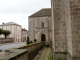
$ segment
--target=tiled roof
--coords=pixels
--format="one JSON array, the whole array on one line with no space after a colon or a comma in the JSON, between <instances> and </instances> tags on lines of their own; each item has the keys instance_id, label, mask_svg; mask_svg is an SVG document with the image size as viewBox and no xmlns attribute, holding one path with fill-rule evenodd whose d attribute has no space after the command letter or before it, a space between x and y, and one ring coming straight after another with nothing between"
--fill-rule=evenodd
<instances>
[{"instance_id":1,"label":"tiled roof","mask_svg":"<svg viewBox=\"0 0 80 60\"><path fill-rule=\"evenodd\" d=\"M51 16L51 8L46 8L39 10L39 11L29 16L30 17L40 17L47 16Z\"/></svg>"}]
</instances>

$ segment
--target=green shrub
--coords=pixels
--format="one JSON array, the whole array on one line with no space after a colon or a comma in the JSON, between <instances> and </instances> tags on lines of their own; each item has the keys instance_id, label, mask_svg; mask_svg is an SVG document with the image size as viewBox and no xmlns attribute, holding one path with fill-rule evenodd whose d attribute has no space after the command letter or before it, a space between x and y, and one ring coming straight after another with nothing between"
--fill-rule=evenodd
<instances>
[{"instance_id":1,"label":"green shrub","mask_svg":"<svg viewBox=\"0 0 80 60\"><path fill-rule=\"evenodd\" d=\"M11 32L8 30L6 30L0 29L0 35L3 34L5 35L5 39Z\"/></svg>"},{"instance_id":2,"label":"green shrub","mask_svg":"<svg viewBox=\"0 0 80 60\"><path fill-rule=\"evenodd\" d=\"M2 31L4 30L0 29L0 35L4 32Z\"/></svg>"},{"instance_id":3,"label":"green shrub","mask_svg":"<svg viewBox=\"0 0 80 60\"><path fill-rule=\"evenodd\" d=\"M27 45L31 43L30 42L28 35L27 38Z\"/></svg>"}]
</instances>

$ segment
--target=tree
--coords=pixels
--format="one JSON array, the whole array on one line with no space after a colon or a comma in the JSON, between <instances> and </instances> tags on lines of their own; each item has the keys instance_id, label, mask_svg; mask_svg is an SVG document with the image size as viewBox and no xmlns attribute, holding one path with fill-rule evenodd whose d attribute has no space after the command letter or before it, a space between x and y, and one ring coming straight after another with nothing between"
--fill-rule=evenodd
<instances>
[{"instance_id":1,"label":"tree","mask_svg":"<svg viewBox=\"0 0 80 60\"><path fill-rule=\"evenodd\" d=\"M0 29L0 35L4 32L2 31L4 30Z\"/></svg>"},{"instance_id":2,"label":"tree","mask_svg":"<svg viewBox=\"0 0 80 60\"><path fill-rule=\"evenodd\" d=\"M31 43L30 42L28 35L27 38L27 45Z\"/></svg>"},{"instance_id":3,"label":"tree","mask_svg":"<svg viewBox=\"0 0 80 60\"><path fill-rule=\"evenodd\" d=\"M8 30L3 30L3 34L5 35L5 39L11 32Z\"/></svg>"}]
</instances>

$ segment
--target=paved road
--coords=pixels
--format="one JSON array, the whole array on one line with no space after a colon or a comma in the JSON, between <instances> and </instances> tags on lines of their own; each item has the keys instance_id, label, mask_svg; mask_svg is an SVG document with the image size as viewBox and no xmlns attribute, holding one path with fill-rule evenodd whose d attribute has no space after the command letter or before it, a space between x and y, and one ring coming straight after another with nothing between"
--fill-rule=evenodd
<instances>
[{"instance_id":1,"label":"paved road","mask_svg":"<svg viewBox=\"0 0 80 60\"><path fill-rule=\"evenodd\" d=\"M34 60L48 60L48 56L51 50L51 48L43 48L43 50L36 56Z\"/></svg>"},{"instance_id":2,"label":"paved road","mask_svg":"<svg viewBox=\"0 0 80 60\"><path fill-rule=\"evenodd\" d=\"M4 50L12 48L20 47L21 46L26 45L26 42L21 42L19 43L13 43L3 44L5 45L1 44L0 46L0 50Z\"/></svg>"}]
</instances>

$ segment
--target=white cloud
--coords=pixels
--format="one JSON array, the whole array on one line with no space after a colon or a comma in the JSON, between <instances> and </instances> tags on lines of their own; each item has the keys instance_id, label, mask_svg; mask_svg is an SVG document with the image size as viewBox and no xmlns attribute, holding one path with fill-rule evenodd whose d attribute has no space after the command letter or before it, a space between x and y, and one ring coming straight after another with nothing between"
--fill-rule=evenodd
<instances>
[{"instance_id":1,"label":"white cloud","mask_svg":"<svg viewBox=\"0 0 80 60\"><path fill-rule=\"evenodd\" d=\"M21 27L28 29L28 16L43 8L49 8L50 6L50 0L0 0L0 24L3 22L15 22L21 25L23 26Z\"/></svg>"}]
</instances>

